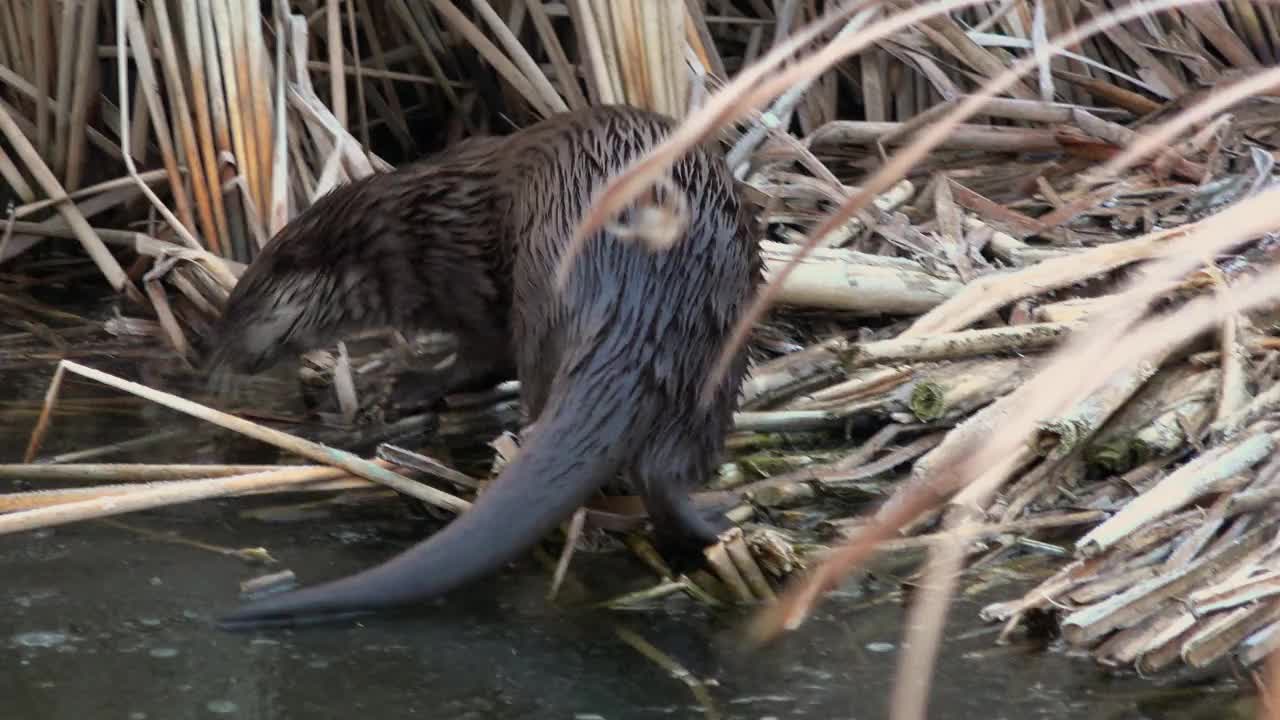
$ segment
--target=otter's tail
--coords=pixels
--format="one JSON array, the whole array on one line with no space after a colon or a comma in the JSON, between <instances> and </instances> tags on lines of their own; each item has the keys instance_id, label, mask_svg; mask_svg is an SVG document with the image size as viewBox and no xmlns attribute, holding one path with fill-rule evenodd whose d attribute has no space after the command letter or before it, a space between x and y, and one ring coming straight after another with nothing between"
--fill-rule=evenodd
<instances>
[{"instance_id":1,"label":"otter's tail","mask_svg":"<svg viewBox=\"0 0 1280 720\"><path fill-rule=\"evenodd\" d=\"M218 620L223 629L240 629L257 626L309 624L424 600L494 572L518 557L581 505L618 470L631 445L629 433L640 421L647 403L642 395L640 373L601 373L595 357L581 363L566 362L556 381L557 386L519 454L479 496L475 504L434 535L386 562L348 577L252 602Z\"/></svg>"}]
</instances>

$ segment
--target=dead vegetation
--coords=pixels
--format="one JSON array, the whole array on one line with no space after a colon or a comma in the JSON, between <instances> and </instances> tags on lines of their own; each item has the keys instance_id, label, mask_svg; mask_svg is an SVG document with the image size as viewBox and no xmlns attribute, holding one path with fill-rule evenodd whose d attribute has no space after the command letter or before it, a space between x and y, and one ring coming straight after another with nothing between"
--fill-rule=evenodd
<instances>
[{"instance_id":1,"label":"dead vegetation","mask_svg":"<svg viewBox=\"0 0 1280 720\"><path fill-rule=\"evenodd\" d=\"M1034 551L1063 557L1059 570L1027 593L983 610L1007 639L1037 613L1053 616L1065 642L1107 664L1151 672L1256 667L1280 646L1280 302L1276 160L1280 129L1280 5L1266 2L878 2L613 0L428 2L274 1L261 16L244 1L17 0L0 13L0 189L9 195L0 241L0 303L12 332L0 338L0 370L58 366L43 409L19 416L31 432L24 463L36 463L67 370L283 449L318 464L282 467L71 465L69 460L2 467L4 477L79 479L84 487L1 496L0 530L10 532L180 502L247 493L391 488L455 512L482 481L386 443L375 460L336 451L284 420L258 423L85 366L102 357L199 358L199 338L258 246L325 190L466 135L490 132L588 103L625 102L670 113L684 121L668 141L602 191L579 231L602 227L691 143L715 137L760 205L771 290L756 309L755 364L726 466L705 500L725 503L743 528L707 553L710 572L675 578L633 533L627 544L653 565L660 582L642 598L682 591L705 603L768 601L752 630L763 640L799 623L823 594L878 553L925 550L901 676L926 677L959 570ZM346 346L310 357L302 379L320 390L324 422L363 432L389 421L379 389L400 348L358 352ZM475 438L517 426L512 385L480 397L454 398L434 422L441 438ZM92 320L34 297L49 285L86 293L102 279L119 301L113 318ZM567 529L571 540L592 527L634 531L642 518L629 498L611 498L582 512ZM897 687L895 718L922 718L927 695L916 683ZM422 429L417 415L395 419L403 433Z\"/></svg>"}]
</instances>

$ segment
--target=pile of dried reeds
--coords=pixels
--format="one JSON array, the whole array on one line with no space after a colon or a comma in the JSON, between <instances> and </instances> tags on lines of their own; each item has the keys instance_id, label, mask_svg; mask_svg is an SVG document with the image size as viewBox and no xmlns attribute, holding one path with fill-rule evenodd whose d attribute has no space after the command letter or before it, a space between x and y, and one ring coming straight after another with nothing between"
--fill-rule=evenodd
<instances>
[{"instance_id":1,"label":"pile of dried reeds","mask_svg":"<svg viewBox=\"0 0 1280 720\"><path fill-rule=\"evenodd\" d=\"M756 310L770 359L755 366L733 444L741 453L717 487L741 501L749 546L776 579L798 563L785 510L839 495L893 496L869 517L829 518L820 527L848 539L761 614L756 630L765 638L799 621L822 594L877 550L914 544L930 550L903 660L895 717L921 717L922 689L956 572L974 551L997 557L1031 545L1077 557L1026 597L986 609L1012 631L1032 609L1056 612L1066 640L1110 664L1202 668L1228 656L1251 665L1280 646L1280 463L1273 460L1280 424L1276 145L1280 122L1280 6L1271 3L1173 0L1121 4L973 0L818 3L667 0L276 2L261 16L243 2L96 0L80 3L28 0L0 15L0 172L16 200L0 238L0 264L12 265L48 237L76 238L107 280L184 357L257 247L326 188L387 166L373 147L408 158L420 142L405 117L438 111L436 140L591 103L627 101L684 119L670 140L602 191L581 229L597 228L689 144L711 136L725 140L734 171L764 199L770 291ZM335 467L241 473L142 490L113 485L114 511L305 483L377 481L456 511L466 501L401 476L411 460L341 457L168 395L164 403ZM101 514L83 494L13 499L0 527L10 531ZM737 597L772 598L773 590L742 545L715 550L719 577ZM805 444L818 463L751 482L768 446ZM879 428L854 449L812 450L826 432ZM1034 532L1091 527L1070 549L1030 539ZM465 490L475 483L436 467L426 473ZM714 592L665 577L662 591ZM110 376L67 362L62 367L114 384ZM90 226L92 217L114 217L115 227Z\"/></svg>"}]
</instances>

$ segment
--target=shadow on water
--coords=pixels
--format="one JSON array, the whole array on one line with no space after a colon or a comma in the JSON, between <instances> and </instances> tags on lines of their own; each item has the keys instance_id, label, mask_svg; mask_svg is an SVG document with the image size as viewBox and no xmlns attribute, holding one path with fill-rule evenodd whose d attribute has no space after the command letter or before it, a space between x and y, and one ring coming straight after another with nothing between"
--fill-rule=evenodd
<instances>
[{"instance_id":1,"label":"shadow on water","mask_svg":"<svg viewBox=\"0 0 1280 720\"><path fill-rule=\"evenodd\" d=\"M382 718L418 717L445 720L493 718L640 719L707 717L684 682L648 659L614 633L615 624L633 630L706 683L721 718L884 718L905 617L901 602L872 602L855 593L830 598L817 617L779 645L746 657L730 649L734 620L702 611L680 595L640 611L563 611L543 601L548 576L531 560L412 614L302 630L231 634L211 628L210 618L236 605L239 582L287 566L305 584L350 573L383 559L430 530L394 503L299 508L292 517L249 514L250 508L306 503L317 496L280 496L197 503L0 537L0 654L0 719L25 719ZM960 597L953 606L931 693L931 717L952 719L1175 720L1249 718L1251 697L1236 683L1180 689L1098 670L1087 658L993 643L997 628L978 624L975 611L986 602L1013 597L1026 581ZM220 432L140 401L108 412L56 417L42 457L126 439L159 429L178 429L175 439L108 461L219 462L219 457L191 458L190 449ZM623 553L575 556L573 574L594 589L634 589L650 581ZM0 462L19 461L35 416L22 415L0 424ZM7 380L1 401L39 407L50 371ZM64 398L124 398L123 394L69 376ZM281 562L265 569L218 550L262 546ZM0 481L0 492L32 488L31 484ZM89 362L114 373L127 371L120 363Z\"/></svg>"}]
</instances>

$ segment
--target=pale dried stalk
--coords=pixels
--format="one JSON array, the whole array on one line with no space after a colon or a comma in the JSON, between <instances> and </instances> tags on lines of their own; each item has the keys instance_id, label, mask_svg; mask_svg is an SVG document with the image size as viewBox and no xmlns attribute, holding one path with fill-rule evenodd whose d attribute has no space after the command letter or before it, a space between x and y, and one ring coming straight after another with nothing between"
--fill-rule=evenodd
<instances>
[{"instance_id":1,"label":"pale dried stalk","mask_svg":"<svg viewBox=\"0 0 1280 720\"><path fill-rule=\"evenodd\" d=\"M1214 421L1210 428L1210 432L1215 436L1221 439L1226 439L1233 436L1246 426L1260 419L1280 406L1280 383L1275 383L1270 388L1254 397L1249 404L1230 415Z\"/></svg>"},{"instance_id":2,"label":"pale dried stalk","mask_svg":"<svg viewBox=\"0 0 1280 720\"><path fill-rule=\"evenodd\" d=\"M198 263L227 287L233 286L239 273L243 272L245 265L216 256L204 250L188 248L159 240L141 233L105 228L93 227L92 230L103 242L127 248L137 253L157 258L176 257ZM76 237L75 231L64 225L54 225L15 221L11 224L19 232L35 235L70 238Z\"/></svg>"},{"instance_id":3,"label":"pale dried stalk","mask_svg":"<svg viewBox=\"0 0 1280 720\"><path fill-rule=\"evenodd\" d=\"M460 512L471 506L468 502L432 487L414 482L377 464L362 459L348 452L322 445L227 414L171 394L155 390L67 360L62 360L59 366L107 385L161 404L169 408L276 446L320 463L340 467L357 476L386 485L436 506L456 512Z\"/></svg>"},{"instance_id":4,"label":"pale dried stalk","mask_svg":"<svg viewBox=\"0 0 1280 720\"><path fill-rule=\"evenodd\" d=\"M72 100L67 139L68 147L65 172L65 186L72 191L78 188L83 170L86 137L85 132L90 95L98 86L98 76L94 63L96 56L96 41L98 26L99 0L85 0L81 5L80 31L77 46L78 51L75 90Z\"/></svg>"},{"instance_id":5,"label":"pale dried stalk","mask_svg":"<svg viewBox=\"0 0 1280 720\"><path fill-rule=\"evenodd\" d=\"M137 181L134 177L124 177L98 183L94 185L82 188L63 196L35 201L19 206L15 209L14 218L19 219L46 209L64 201L72 201L125 187L133 187ZM165 179L167 175L163 168L143 173L138 176L144 183L150 184Z\"/></svg>"},{"instance_id":6,"label":"pale dried stalk","mask_svg":"<svg viewBox=\"0 0 1280 720\"><path fill-rule=\"evenodd\" d=\"M170 137L170 129L157 93L158 82L155 75L148 44L134 0L116 0L116 15L120 20L116 23L117 75L120 107L125 107L128 91L126 49L131 43L140 82L139 91L144 94L169 178L171 192L177 206L177 216L155 195L145 183L138 182L139 188L184 243L190 248L199 249L203 247L191 234L189 229L196 226ZM122 113L120 118L123 162L129 175L137 180L139 175L131 154L128 113ZM126 29L130 38L126 42Z\"/></svg>"},{"instance_id":7,"label":"pale dried stalk","mask_svg":"<svg viewBox=\"0 0 1280 720\"><path fill-rule=\"evenodd\" d=\"M1154 376L1181 344L1181 338L1152 349L1137 364L1122 369L1107 379L1105 383L1073 404L1063 412L1039 422L1031 443L1039 453L1050 458L1058 458L1088 442L1111 416Z\"/></svg>"},{"instance_id":8,"label":"pale dried stalk","mask_svg":"<svg viewBox=\"0 0 1280 720\"><path fill-rule=\"evenodd\" d=\"M0 515L0 535L100 518L183 503L296 484L340 479L348 474L342 468L273 470L245 475L161 484L98 498L69 502L51 506Z\"/></svg>"},{"instance_id":9,"label":"pale dried stalk","mask_svg":"<svg viewBox=\"0 0 1280 720\"><path fill-rule=\"evenodd\" d=\"M52 411L61 388L64 373L62 368L58 366L46 391L40 415L30 437L24 456L24 463L32 463L36 457L52 420Z\"/></svg>"},{"instance_id":10,"label":"pale dried stalk","mask_svg":"<svg viewBox=\"0 0 1280 720\"><path fill-rule=\"evenodd\" d=\"M287 120L287 103L285 89L286 62L285 55L288 36L285 32L283 18L278 16L275 23L276 37L280 39L276 44L275 93L273 98L275 135L272 146L271 204L268 210L268 222L267 235L274 237L286 225L290 217L289 176L290 169L288 152L289 136L289 124ZM363 114L363 81L357 74L357 87ZM368 134L368 120L363 123L364 133ZM349 12L354 12L354 7L349 5ZM360 69L358 57L355 66ZM353 33L353 49L355 42Z\"/></svg>"},{"instance_id":11,"label":"pale dried stalk","mask_svg":"<svg viewBox=\"0 0 1280 720\"><path fill-rule=\"evenodd\" d=\"M973 150L983 150L991 152L1026 152L1059 150L1061 146L1055 131L1029 128L994 127L986 125L967 124L958 126L937 146L944 149ZM862 145L881 146L886 138L891 139L898 145L904 144L909 138L897 138L897 133L905 124L900 122L832 121L819 128L805 138L805 145L817 149L825 145Z\"/></svg>"},{"instance_id":12,"label":"pale dried stalk","mask_svg":"<svg viewBox=\"0 0 1280 720\"><path fill-rule=\"evenodd\" d=\"M1166 573L1097 604L1075 611L1063 619L1061 625L1064 637L1074 645L1080 646L1097 639L1116 629L1129 627L1148 615L1168 599L1187 592L1206 579L1233 567L1253 552L1265 546L1270 540L1276 526L1274 521L1256 527L1234 542L1224 544L1178 572Z\"/></svg>"},{"instance_id":13,"label":"pale dried stalk","mask_svg":"<svg viewBox=\"0 0 1280 720\"><path fill-rule=\"evenodd\" d=\"M27 183L25 178L17 166L1 146L0 149L0 174L10 186L19 199L28 204L32 203L35 199L35 195L32 189ZM0 261L4 256L0 255Z\"/></svg>"},{"instance_id":14,"label":"pale dried stalk","mask_svg":"<svg viewBox=\"0 0 1280 720\"><path fill-rule=\"evenodd\" d=\"M34 68L36 89L37 139L36 146L41 154L47 156L51 151L51 136L49 104L49 93L51 77L50 68L49 0L34 0L31 15L34 52Z\"/></svg>"},{"instance_id":15,"label":"pale dried stalk","mask_svg":"<svg viewBox=\"0 0 1280 720\"><path fill-rule=\"evenodd\" d=\"M860 264L851 259L835 256L807 258L796 264L788 253L773 253L764 251L766 279L775 277L787 267L796 268L787 279L779 294L779 302L790 306L835 309L872 314L916 314L934 307L961 290L963 286L955 281L941 279L921 272Z\"/></svg>"},{"instance_id":16,"label":"pale dried stalk","mask_svg":"<svg viewBox=\"0 0 1280 720\"><path fill-rule=\"evenodd\" d=\"M483 35L479 29L448 0L430 0L438 13L464 37L521 96L541 115L545 117L551 114L550 108L558 102L560 107L564 107L563 102L546 81L539 70L538 75L556 100L545 98L536 85L527 77L495 46Z\"/></svg>"},{"instance_id":17,"label":"pale dried stalk","mask_svg":"<svg viewBox=\"0 0 1280 720\"><path fill-rule=\"evenodd\" d=\"M904 408L922 422L940 422L950 419L960 419L1018 387L1037 367L1038 363L1026 356L995 360L976 360L946 364L934 370L915 370L916 380L901 390L893 392L895 400L905 391Z\"/></svg>"},{"instance_id":18,"label":"pale dried stalk","mask_svg":"<svg viewBox=\"0 0 1280 720\"><path fill-rule=\"evenodd\" d=\"M1100 246L1071 256L1047 260L1018 271L981 277L969 283L956 295L916 320L900 337L912 337L960 329L1014 301L1067 287L1084 279L1108 272L1120 267L1167 253L1169 244L1191 231L1191 225L1177 228L1161 230L1136 238Z\"/></svg>"},{"instance_id":19,"label":"pale dried stalk","mask_svg":"<svg viewBox=\"0 0 1280 720\"><path fill-rule=\"evenodd\" d=\"M215 153L213 122L210 107L212 101L208 99L212 90L206 80L207 66L202 56L204 51L200 31L200 19L195 0L181 0L183 40L190 77L192 97L198 100L194 102L200 159L205 174L204 178L192 177L192 183L204 182L212 205L215 233L207 238L216 254L229 254L231 250L230 235Z\"/></svg>"},{"instance_id":20,"label":"pale dried stalk","mask_svg":"<svg viewBox=\"0 0 1280 720\"><path fill-rule=\"evenodd\" d=\"M589 0L567 0L570 13L577 30L576 34L582 47L583 62L589 88L596 104L616 104L624 100L611 71L611 65L606 61L601 32Z\"/></svg>"},{"instance_id":21,"label":"pale dried stalk","mask_svg":"<svg viewBox=\"0 0 1280 720\"><path fill-rule=\"evenodd\" d=\"M263 481L268 484L241 489L222 494L220 488L210 482L213 478L160 481L142 481L126 484L101 485L0 494L0 514L33 510L119 497L164 488L172 489L176 495L183 498L177 502L186 502L208 498L200 494L211 489L219 493L216 497L242 496L281 493L310 492L333 492L350 490L377 489L383 486L344 473L342 478L327 480L275 484L269 477ZM258 473L279 473L281 468L263 467ZM333 470L319 466L308 466L312 469ZM296 472L299 468L284 468L290 472ZM192 493L189 497L182 492L183 488ZM175 504L167 501L164 505ZM229 477L220 474L219 478ZM246 473L234 473L238 476Z\"/></svg>"},{"instance_id":22,"label":"pale dried stalk","mask_svg":"<svg viewBox=\"0 0 1280 720\"><path fill-rule=\"evenodd\" d=\"M284 96L275 92L276 77L263 35L263 17L255 12L246 16L247 32L248 60L251 75L254 79L252 100L257 130L256 146L260 171L260 198L256 201L259 207L269 212L273 199L272 182L275 154L274 150L276 131L273 121L275 115L273 103L278 103ZM264 236L270 237L267 227L267 219L261 222Z\"/></svg>"},{"instance_id":23,"label":"pale dried stalk","mask_svg":"<svg viewBox=\"0 0 1280 720\"><path fill-rule=\"evenodd\" d=\"M237 8L232 20L238 30L233 36L238 57L237 70L242 78L239 88L246 101L243 111L245 115L246 138L252 162L252 173L246 176L255 213L255 232L265 237L265 222L261 211L270 206L269 186L271 149L271 112L265 101L269 94L266 89L270 87L269 76L262 63L264 49L261 33L262 18L257 6L245 3Z\"/></svg>"},{"instance_id":24,"label":"pale dried stalk","mask_svg":"<svg viewBox=\"0 0 1280 720\"><path fill-rule=\"evenodd\" d=\"M244 111L251 106L248 100L249 89L246 85L248 72L236 42L243 34L236 29L228 4L229 0L214 0L209 3L213 11L211 15L217 59L210 67L218 70L211 74L219 77L226 97L225 113L229 122L230 140L235 166L235 173L245 180L250 197L257 194L254 190L257 176L256 167L256 153L250 150L253 131L248 124L253 113Z\"/></svg>"},{"instance_id":25,"label":"pale dried stalk","mask_svg":"<svg viewBox=\"0 0 1280 720\"><path fill-rule=\"evenodd\" d=\"M906 720L925 717L932 666L941 638L941 631L962 567L967 548L981 530L983 510L1006 477L1032 457L1029 451L1024 450L1009 457L976 480L966 489L970 494L955 497L945 516L943 537L931 546L922 584L908 614L907 628L895 678L890 714L891 720Z\"/></svg>"},{"instance_id":26,"label":"pale dried stalk","mask_svg":"<svg viewBox=\"0 0 1280 720\"><path fill-rule=\"evenodd\" d=\"M1088 176L1100 178L1117 176L1145 156L1156 150L1170 147L1177 136L1216 113L1240 101L1280 86L1280 66L1249 75L1225 88L1217 87L1204 97L1191 104L1163 123L1145 129L1137 134L1133 142L1127 145L1124 150Z\"/></svg>"},{"instance_id":27,"label":"pale dried stalk","mask_svg":"<svg viewBox=\"0 0 1280 720\"><path fill-rule=\"evenodd\" d=\"M199 43L191 43L188 51L193 53L188 63L193 67L201 67L207 82L207 90L200 105L208 105L214 152L216 163L210 167L216 172L210 180L210 191L221 201L226 217L225 223L228 235L228 243L225 253L229 258L244 253L243 227L239 224L245 220L238 204L233 197L229 203L223 189L223 183L234 175L232 164L236 155L233 147L227 101L220 62L220 50L215 31L214 10L211 2L197 2L194 9L197 15L193 21L198 25ZM200 52L197 57L193 51L198 47Z\"/></svg>"},{"instance_id":28,"label":"pale dried stalk","mask_svg":"<svg viewBox=\"0 0 1280 720\"><path fill-rule=\"evenodd\" d=\"M53 167L64 168L69 139L68 134L68 126L72 93L73 65L73 54L75 50L75 39L76 15L80 4L64 2L58 36L64 40L60 43L57 62L58 72L56 87L56 97L57 103L54 113L55 124L52 142L52 156L50 163Z\"/></svg>"},{"instance_id":29,"label":"pale dried stalk","mask_svg":"<svg viewBox=\"0 0 1280 720\"><path fill-rule=\"evenodd\" d=\"M190 109L174 43L174 34L171 24L166 3L154 3L152 6L156 22L162 69L165 74L167 95L172 108L174 122L177 128L199 215L201 230L208 242L216 246L218 234L209 187L201 181L206 171L204 164L207 154L203 157L192 125ZM126 132L127 121L122 117L122 134ZM122 88L120 106L124 106L125 93ZM195 96L197 106L202 104L201 96ZM120 48L120 62L124 60L124 49ZM130 13L136 13L136 5L131 4ZM131 169L131 173L136 173L136 169Z\"/></svg>"},{"instance_id":30,"label":"pale dried stalk","mask_svg":"<svg viewBox=\"0 0 1280 720\"><path fill-rule=\"evenodd\" d=\"M348 129L345 75L342 54L344 47L341 28L340 0L327 0L326 9L326 25L327 31L326 42L328 53L331 101L330 105L338 122L344 129Z\"/></svg>"},{"instance_id":31,"label":"pale dried stalk","mask_svg":"<svg viewBox=\"0 0 1280 720\"><path fill-rule=\"evenodd\" d=\"M919 362L923 361L956 359L1001 352L1018 352L1041 348L1055 344L1075 330L1082 327L1082 323L1038 323L910 337L900 336L892 339L852 344L845 359L847 368L899 361Z\"/></svg>"},{"instance_id":32,"label":"pale dried stalk","mask_svg":"<svg viewBox=\"0 0 1280 720\"><path fill-rule=\"evenodd\" d=\"M142 295L129 279L122 268L94 232L84 217L72 203L58 203L57 209L91 258L116 292L123 292L132 300L143 302ZM66 191L7 111L0 106L0 132L8 141L46 195L56 197L67 195Z\"/></svg>"},{"instance_id":33,"label":"pale dried stalk","mask_svg":"<svg viewBox=\"0 0 1280 720\"><path fill-rule=\"evenodd\" d=\"M67 464L37 463L26 462L0 465L0 479L45 482L149 482L218 477L255 473L281 468L275 465L164 464L111 463ZM297 468L319 468L324 466L312 465Z\"/></svg>"},{"instance_id":34,"label":"pale dried stalk","mask_svg":"<svg viewBox=\"0 0 1280 720\"><path fill-rule=\"evenodd\" d=\"M578 84L575 70L567 57L541 0L526 0L526 6L539 36L542 46L548 54L559 79L563 94L569 107L575 110L586 108L588 104Z\"/></svg>"},{"instance_id":35,"label":"pale dried stalk","mask_svg":"<svg viewBox=\"0 0 1280 720\"><path fill-rule=\"evenodd\" d=\"M1129 502L1114 516L1088 533L1076 543L1077 551L1087 557L1103 552L1143 525L1159 519L1195 499L1211 491L1219 482L1243 472L1264 459L1276 448L1276 437L1270 433L1258 433L1235 445L1218 448L1199 457L1171 474L1149 491Z\"/></svg>"},{"instance_id":36,"label":"pale dried stalk","mask_svg":"<svg viewBox=\"0 0 1280 720\"><path fill-rule=\"evenodd\" d=\"M532 83L542 101L551 112L564 112L569 109L562 97L555 89L526 49L488 3L482 0L472 0L473 6L499 40L523 75Z\"/></svg>"}]
</instances>

